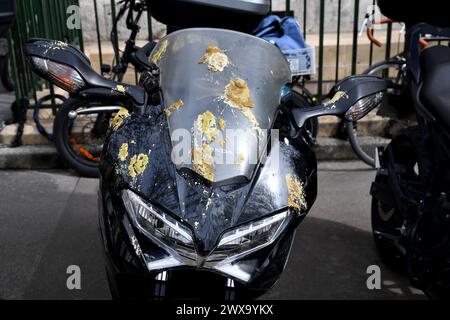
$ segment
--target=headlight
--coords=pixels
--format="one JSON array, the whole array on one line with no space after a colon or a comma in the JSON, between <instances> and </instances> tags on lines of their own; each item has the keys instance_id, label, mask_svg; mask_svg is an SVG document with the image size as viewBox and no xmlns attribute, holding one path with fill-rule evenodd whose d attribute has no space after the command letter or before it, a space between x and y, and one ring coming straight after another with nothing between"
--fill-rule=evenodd
<instances>
[{"instance_id":1,"label":"headlight","mask_svg":"<svg viewBox=\"0 0 450 320\"><path fill-rule=\"evenodd\" d=\"M229 256L261 249L264 246L270 245L278 236L282 230L289 215L288 211L285 211L261 220L255 221L227 232L222 236L218 246L209 260L215 259L222 259L226 256Z\"/></svg>"},{"instance_id":2,"label":"headlight","mask_svg":"<svg viewBox=\"0 0 450 320\"><path fill-rule=\"evenodd\" d=\"M33 56L31 59L33 65L40 74L42 76L47 79L51 82L65 90L69 92L72 92L85 86L85 82L79 73L74 69L66 65L57 63L50 60L37 57Z\"/></svg>"},{"instance_id":3,"label":"headlight","mask_svg":"<svg viewBox=\"0 0 450 320\"><path fill-rule=\"evenodd\" d=\"M385 92L380 92L375 94L361 99L352 106L345 114L345 118L350 121L356 121L362 118L381 103Z\"/></svg>"},{"instance_id":4,"label":"headlight","mask_svg":"<svg viewBox=\"0 0 450 320\"><path fill-rule=\"evenodd\" d=\"M169 246L178 245L193 248L193 237L191 231L186 227L168 215L157 210L157 209L146 203L138 196L134 193L128 190L122 191L122 200L128 212L135 224L142 232L148 236L164 243L171 242Z\"/></svg>"}]
</instances>

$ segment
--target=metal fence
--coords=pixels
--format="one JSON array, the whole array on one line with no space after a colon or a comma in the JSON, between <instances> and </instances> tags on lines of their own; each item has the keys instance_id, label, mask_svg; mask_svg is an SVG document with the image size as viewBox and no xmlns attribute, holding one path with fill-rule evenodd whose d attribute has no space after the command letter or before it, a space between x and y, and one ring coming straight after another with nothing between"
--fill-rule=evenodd
<instances>
[{"instance_id":1,"label":"metal fence","mask_svg":"<svg viewBox=\"0 0 450 320\"><path fill-rule=\"evenodd\" d=\"M83 49L82 30L69 30L66 26L67 15L66 10L69 5L78 5L78 0L17 0L17 18L10 33L9 40L12 66L13 80L15 84L17 98L31 98L36 96L36 90L40 88L41 83L30 71L24 58L22 50L23 43L30 37L43 37L68 41L79 45ZM364 17L360 17L360 0L335 0L333 3L337 10L333 14L337 15L336 36L336 53L334 58L335 68L333 75L333 79L327 78L327 82L336 82L345 75L340 69L342 63L347 63L340 54L342 33L341 25L344 3L348 8L349 2L353 2L353 23L351 51L351 62L350 73L354 75L357 71L359 54L358 49L359 42L358 35L360 26ZM317 73L310 83L315 86L315 92L320 99L324 92L324 65L325 47L329 45L325 43L325 26L329 23L325 11L326 7L331 1L320 0L318 25L319 26L317 58ZM295 12L291 11L291 0L285 0L285 12L276 12L283 15L294 15L301 23L306 41L310 36L307 31L306 25L311 16L308 10L312 0L301 0L300 10ZM99 61L101 66L103 62L103 53L97 0L93 0ZM385 57L387 58L391 56L392 25L389 24L386 29ZM111 0L111 20L115 20L117 9L116 0ZM150 38L152 34L151 12L147 12L148 32ZM374 46L370 44L368 64L373 64ZM120 43L116 35L114 42Z\"/></svg>"},{"instance_id":2,"label":"metal fence","mask_svg":"<svg viewBox=\"0 0 450 320\"><path fill-rule=\"evenodd\" d=\"M32 73L25 58L23 49L26 41L31 38L49 38L68 42L76 45L83 49L82 35L81 30L71 29L67 28L66 22L67 18L67 8L72 5L79 5L78 0L15 0L16 12L16 18L8 34L8 46L12 77L16 99L18 101L25 99L36 99L36 91L41 90L45 82ZM53 95L53 86L47 84Z\"/></svg>"}]
</instances>

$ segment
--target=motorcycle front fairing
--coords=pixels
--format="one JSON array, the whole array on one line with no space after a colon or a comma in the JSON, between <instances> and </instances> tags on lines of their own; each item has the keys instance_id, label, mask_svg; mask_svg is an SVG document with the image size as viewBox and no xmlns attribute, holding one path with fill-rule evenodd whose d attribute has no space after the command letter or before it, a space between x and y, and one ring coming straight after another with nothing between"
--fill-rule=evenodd
<instances>
[{"instance_id":1,"label":"motorcycle front fairing","mask_svg":"<svg viewBox=\"0 0 450 320\"><path fill-rule=\"evenodd\" d=\"M132 114L123 116L115 123L107 140L101 166L101 224L107 252L116 253L115 268L121 270L117 262L133 256L135 264L151 274L182 268L211 271L236 280L251 287L268 288L273 284L285 266L295 229L315 200L317 189L315 156L309 145L301 139L291 139L282 133L275 137L271 130L276 119L282 85L289 81L289 67L284 57L276 47L265 41L245 34L219 29L190 29L174 33L161 40L150 58L160 67L162 93L164 102L161 106L149 107L145 115ZM189 132L188 156L177 158L180 133ZM165 223L173 230L167 234L174 241L155 234L159 225ZM239 139L228 149L227 131L239 130ZM216 154L231 154L233 161L218 162ZM249 145L249 141L257 141L257 147ZM136 208L129 203L140 203Z\"/></svg>"}]
</instances>

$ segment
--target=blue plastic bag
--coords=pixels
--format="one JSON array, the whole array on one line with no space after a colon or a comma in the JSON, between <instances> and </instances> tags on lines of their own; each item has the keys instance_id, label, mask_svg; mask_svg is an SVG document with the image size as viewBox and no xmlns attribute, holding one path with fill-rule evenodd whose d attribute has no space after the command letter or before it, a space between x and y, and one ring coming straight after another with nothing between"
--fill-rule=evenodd
<instances>
[{"instance_id":1,"label":"blue plastic bag","mask_svg":"<svg viewBox=\"0 0 450 320\"><path fill-rule=\"evenodd\" d=\"M304 40L299 22L294 17L289 17L281 18L275 15L271 15L264 19L258 27L254 31L254 35L270 42L277 46L284 54L290 65L292 75L311 75L315 73L315 50L306 44Z\"/></svg>"},{"instance_id":2,"label":"blue plastic bag","mask_svg":"<svg viewBox=\"0 0 450 320\"><path fill-rule=\"evenodd\" d=\"M304 40L299 22L294 17L289 17L281 18L275 15L271 15L264 19L254 32L255 36L262 38L274 44L282 50L301 49L306 48L307 46Z\"/></svg>"}]
</instances>

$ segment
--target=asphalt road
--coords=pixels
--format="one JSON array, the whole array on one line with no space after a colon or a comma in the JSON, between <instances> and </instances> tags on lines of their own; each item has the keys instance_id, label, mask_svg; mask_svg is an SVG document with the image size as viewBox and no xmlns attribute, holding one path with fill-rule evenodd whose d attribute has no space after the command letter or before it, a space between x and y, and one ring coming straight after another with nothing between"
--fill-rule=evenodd
<instances>
[{"instance_id":1,"label":"asphalt road","mask_svg":"<svg viewBox=\"0 0 450 320\"><path fill-rule=\"evenodd\" d=\"M97 179L80 179L73 173L61 171L0 171L0 299L110 299L108 285L106 280L98 230L97 207ZM370 197L368 193L374 172L355 162L337 164L325 163L320 165L319 178L319 197L309 215L299 227L288 265L278 284L261 299L425 299L423 293L411 287L406 277L396 273L380 262L373 243L370 228ZM71 265L80 265L82 274L80 291L69 291L66 287L66 268ZM367 266L378 265L381 270L382 286L380 290L368 290L367 285Z\"/></svg>"}]
</instances>

